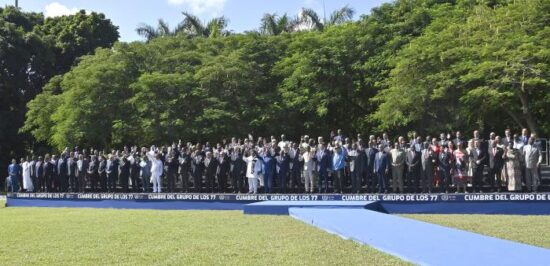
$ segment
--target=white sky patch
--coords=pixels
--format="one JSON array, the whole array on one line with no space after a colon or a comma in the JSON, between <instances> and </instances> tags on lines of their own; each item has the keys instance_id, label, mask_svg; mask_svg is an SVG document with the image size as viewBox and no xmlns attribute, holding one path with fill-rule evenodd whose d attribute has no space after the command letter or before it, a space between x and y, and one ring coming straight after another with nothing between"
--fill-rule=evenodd
<instances>
[{"instance_id":1,"label":"white sky patch","mask_svg":"<svg viewBox=\"0 0 550 266\"><path fill-rule=\"evenodd\" d=\"M54 17L67 15L71 15L76 13L80 10L77 8L69 8L63 5L58 2L53 2L51 3L46 5L45 7L45 11L44 13L46 17Z\"/></svg>"},{"instance_id":2,"label":"white sky patch","mask_svg":"<svg viewBox=\"0 0 550 266\"><path fill-rule=\"evenodd\" d=\"M202 15L215 16L221 13L223 10L226 0L168 0L168 3L172 5L183 6L188 9L189 12L195 15Z\"/></svg>"}]
</instances>

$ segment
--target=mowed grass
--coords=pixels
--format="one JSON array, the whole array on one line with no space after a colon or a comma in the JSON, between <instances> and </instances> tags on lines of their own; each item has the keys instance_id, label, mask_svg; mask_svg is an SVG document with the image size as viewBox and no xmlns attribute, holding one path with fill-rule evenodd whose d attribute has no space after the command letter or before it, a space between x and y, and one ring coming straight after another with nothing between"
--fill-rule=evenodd
<instances>
[{"instance_id":1,"label":"mowed grass","mask_svg":"<svg viewBox=\"0 0 550 266\"><path fill-rule=\"evenodd\" d=\"M435 215L416 214L412 215L402 215L402 216L427 222L460 229L490 236L542 247L550 248L550 216L531 216L509 215Z\"/></svg>"},{"instance_id":2,"label":"mowed grass","mask_svg":"<svg viewBox=\"0 0 550 266\"><path fill-rule=\"evenodd\" d=\"M246 216L240 211L164 211L142 210L86 209L54 208L4 208L4 202L0 202L0 265L103 265L107 264L140 265L296 265L406 265L407 263L377 250L327 233L286 216Z\"/></svg>"}]
</instances>

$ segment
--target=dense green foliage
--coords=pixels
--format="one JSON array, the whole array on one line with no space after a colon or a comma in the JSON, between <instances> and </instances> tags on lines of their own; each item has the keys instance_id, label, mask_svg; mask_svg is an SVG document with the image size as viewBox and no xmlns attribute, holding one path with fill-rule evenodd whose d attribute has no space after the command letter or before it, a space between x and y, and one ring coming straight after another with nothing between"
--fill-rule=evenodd
<instances>
[{"instance_id":1,"label":"dense green foliage","mask_svg":"<svg viewBox=\"0 0 550 266\"><path fill-rule=\"evenodd\" d=\"M455 130L470 131L476 129L501 132L508 126L517 131L523 126L544 136L550 133L548 114L550 110L549 68L550 58L550 0L492 0L398 0L390 4L385 4L354 22L329 21L311 31L289 32L287 18L271 16L270 21L262 21L262 35L255 32L223 36L206 32L207 26L189 23L182 34L159 34L147 42L119 43L111 49L98 49L95 55L82 57L79 64L63 76L52 79L41 94L29 103L25 131L59 149L74 145L107 146L169 142L179 139L192 140L215 140L225 137L247 135L270 135L284 133L294 138L301 134L324 135L332 129L341 128L346 132L403 134L413 129L422 133ZM340 14L344 19L351 14Z\"/></svg>"},{"instance_id":2,"label":"dense green foliage","mask_svg":"<svg viewBox=\"0 0 550 266\"><path fill-rule=\"evenodd\" d=\"M27 110L27 104L31 99L35 99L31 107L31 113L38 115L37 120L32 122L36 124L51 121L50 114L57 108L56 100L60 100L61 89L59 85L62 77L58 76L68 71L82 55L93 53L97 47L111 47L118 39L118 29L102 14L93 13L85 14L83 10L75 15L45 19L42 14L34 13L25 13L13 7L0 8L0 162L0 167L4 168L5 164L11 156L23 154L25 149L34 145L35 139L29 134L21 134L20 129L24 123ZM37 110L32 107L48 105L48 109ZM51 136L48 131L45 134L37 139L43 139Z\"/></svg>"}]
</instances>

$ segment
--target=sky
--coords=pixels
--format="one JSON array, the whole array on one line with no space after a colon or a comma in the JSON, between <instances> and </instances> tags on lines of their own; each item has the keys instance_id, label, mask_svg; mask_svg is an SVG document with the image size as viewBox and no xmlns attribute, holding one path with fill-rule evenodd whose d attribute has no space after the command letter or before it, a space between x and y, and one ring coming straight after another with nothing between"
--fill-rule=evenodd
<instances>
[{"instance_id":1,"label":"sky","mask_svg":"<svg viewBox=\"0 0 550 266\"><path fill-rule=\"evenodd\" d=\"M302 7L312 8L322 15L324 10L327 17L333 11L347 5L356 11L355 19L364 14L369 14L371 9L391 0L253 0L19 0L19 5L24 11L43 12L48 17L52 17L71 14L83 9L87 11L103 12L112 21L114 25L119 26L120 40L128 42L142 39L134 30L142 23L156 26L158 19L163 18L172 28L184 19L180 12L187 11L206 21L211 18L223 15L229 19L229 30L238 33L248 30L258 29L263 14L270 13L296 15ZM0 0L0 6L14 5L15 0Z\"/></svg>"}]
</instances>

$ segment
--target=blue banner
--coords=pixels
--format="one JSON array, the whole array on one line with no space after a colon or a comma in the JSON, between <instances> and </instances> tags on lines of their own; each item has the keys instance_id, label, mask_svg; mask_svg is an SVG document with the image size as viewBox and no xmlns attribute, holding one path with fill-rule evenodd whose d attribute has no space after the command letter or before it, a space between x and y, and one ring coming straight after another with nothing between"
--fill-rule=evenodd
<instances>
[{"instance_id":1,"label":"blue banner","mask_svg":"<svg viewBox=\"0 0 550 266\"><path fill-rule=\"evenodd\" d=\"M156 201L211 201L234 202L281 201L368 201L391 202L550 202L550 193L483 193L461 194L211 194L189 193L8 193L7 197L10 199L37 199L60 200L133 200Z\"/></svg>"}]
</instances>

